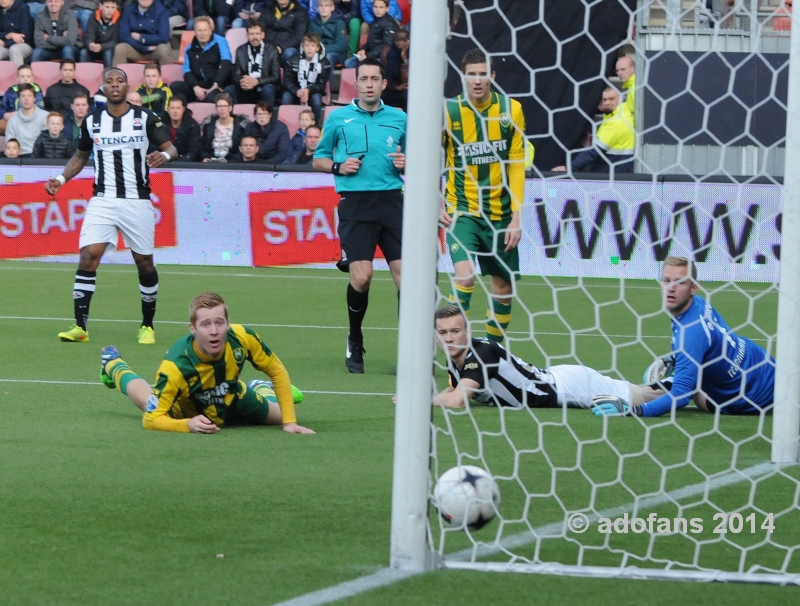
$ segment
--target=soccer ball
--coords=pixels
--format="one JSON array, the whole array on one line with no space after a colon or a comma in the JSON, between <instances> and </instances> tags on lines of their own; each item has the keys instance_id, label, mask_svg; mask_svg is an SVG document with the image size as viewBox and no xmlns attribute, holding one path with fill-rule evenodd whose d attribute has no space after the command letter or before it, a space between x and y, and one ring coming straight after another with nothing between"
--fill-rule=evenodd
<instances>
[{"instance_id":1,"label":"soccer ball","mask_svg":"<svg viewBox=\"0 0 800 606\"><path fill-rule=\"evenodd\" d=\"M446 526L461 529L467 528L472 531L482 529L496 516L496 508L500 502L500 494L498 486L490 474L481 468L474 466L463 465L451 469L442 474L435 486L433 494L433 504Z\"/></svg>"}]
</instances>

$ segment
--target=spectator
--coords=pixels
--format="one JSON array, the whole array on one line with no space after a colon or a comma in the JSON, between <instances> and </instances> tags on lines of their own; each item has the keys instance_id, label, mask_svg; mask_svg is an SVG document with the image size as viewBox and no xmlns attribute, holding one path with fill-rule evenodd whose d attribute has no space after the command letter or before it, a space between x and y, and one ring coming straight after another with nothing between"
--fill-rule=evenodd
<instances>
[{"instance_id":1,"label":"spectator","mask_svg":"<svg viewBox=\"0 0 800 606\"><path fill-rule=\"evenodd\" d=\"M98 0L69 0L68 8L76 15L80 28L85 36L88 27L88 23L99 6Z\"/></svg>"},{"instance_id":2,"label":"spectator","mask_svg":"<svg viewBox=\"0 0 800 606\"><path fill-rule=\"evenodd\" d=\"M246 27L249 21L259 21L262 15L265 11L265 4L266 0L235 0L234 9L233 8L235 17L230 27L235 28Z\"/></svg>"},{"instance_id":3,"label":"spectator","mask_svg":"<svg viewBox=\"0 0 800 606\"><path fill-rule=\"evenodd\" d=\"M117 0L102 0L99 7L89 21L87 27L84 31L84 47L80 52L80 62L87 62L102 60L104 67L112 66L115 46L119 43L121 13L118 7Z\"/></svg>"},{"instance_id":4,"label":"spectator","mask_svg":"<svg viewBox=\"0 0 800 606\"><path fill-rule=\"evenodd\" d=\"M144 67L144 78L145 82L136 89L141 97L143 106L161 116L165 115L169 101L172 96L171 89L161 81L161 70L159 64L149 64Z\"/></svg>"},{"instance_id":5,"label":"spectator","mask_svg":"<svg viewBox=\"0 0 800 606\"><path fill-rule=\"evenodd\" d=\"M19 109L19 95L18 93L20 84L31 84L35 92L35 104L44 110L44 97L40 87L33 82L33 72L31 66L23 65L18 68L18 84L10 87L3 95L0 104L0 136L5 133L7 122Z\"/></svg>"},{"instance_id":6,"label":"spectator","mask_svg":"<svg viewBox=\"0 0 800 606\"><path fill-rule=\"evenodd\" d=\"M47 129L39 135L34 144L32 154L32 158L59 159L70 159L74 153L74 148L71 141L63 136L64 124L64 118L57 112L51 112L47 117Z\"/></svg>"},{"instance_id":7,"label":"spectator","mask_svg":"<svg viewBox=\"0 0 800 606\"><path fill-rule=\"evenodd\" d=\"M74 148L77 149L77 145L81 135L81 127L85 118L88 115L90 107L88 95L82 92L78 92L73 95L70 107L70 111L65 114L64 119L64 136L72 142Z\"/></svg>"},{"instance_id":8,"label":"spectator","mask_svg":"<svg viewBox=\"0 0 800 606\"><path fill-rule=\"evenodd\" d=\"M40 12L42 12L45 8L44 2L41 2L29 0L24 0L28 7L31 15L31 18L34 22Z\"/></svg>"},{"instance_id":9,"label":"spectator","mask_svg":"<svg viewBox=\"0 0 800 606\"><path fill-rule=\"evenodd\" d=\"M628 56L623 56L617 60L615 68L616 73L622 84L623 91L627 91L625 97L624 106L631 116L635 117L635 83L636 79L635 72L635 63L633 58Z\"/></svg>"},{"instance_id":10,"label":"spectator","mask_svg":"<svg viewBox=\"0 0 800 606\"><path fill-rule=\"evenodd\" d=\"M232 98L225 93L220 93L215 103L217 114L211 115L204 121L202 136L202 154L203 162L224 162L229 160L234 156L242 138L245 134L245 128L249 119L243 116L234 116L232 112L233 108Z\"/></svg>"},{"instance_id":11,"label":"spectator","mask_svg":"<svg viewBox=\"0 0 800 606\"><path fill-rule=\"evenodd\" d=\"M50 111L57 111L63 114L69 111L73 96L79 92L85 93L88 97L90 93L87 88L82 85L75 80L75 61L66 59L61 61L60 71L61 77L60 81L48 87L45 97L45 108Z\"/></svg>"},{"instance_id":12,"label":"spectator","mask_svg":"<svg viewBox=\"0 0 800 606\"><path fill-rule=\"evenodd\" d=\"M292 153L291 142L288 129L285 124L277 120L272 121L273 113L273 107L264 102L260 102L255 105L254 113L255 121L247 125L244 134L254 136L259 144L259 157L268 163L277 164L283 163Z\"/></svg>"},{"instance_id":13,"label":"spectator","mask_svg":"<svg viewBox=\"0 0 800 606\"><path fill-rule=\"evenodd\" d=\"M265 36L262 23L258 21L252 20L247 23L247 33L248 43L237 47L233 71L233 77L234 83L225 88L225 92L231 95L236 103L254 103L261 100L273 105L280 81L280 67L277 49L272 45L264 41Z\"/></svg>"},{"instance_id":14,"label":"spectator","mask_svg":"<svg viewBox=\"0 0 800 606\"><path fill-rule=\"evenodd\" d=\"M318 13L309 21L308 31L319 35L326 56L330 62L332 71L334 66L343 64L347 58L348 46L347 27L341 13L334 12L334 0L317 0Z\"/></svg>"},{"instance_id":15,"label":"spectator","mask_svg":"<svg viewBox=\"0 0 800 606\"><path fill-rule=\"evenodd\" d=\"M374 11L373 0L360 0L360 17L363 23L362 24L360 33L363 34L367 33L367 29L374 21L378 16ZM387 6L389 15L393 17L399 24L403 19L402 11L397 0L387 0Z\"/></svg>"},{"instance_id":16,"label":"spectator","mask_svg":"<svg viewBox=\"0 0 800 606\"><path fill-rule=\"evenodd\" d=\"M313 156L320 139L321 133L321 129L315 125L310 125L306 131L303 147L283 164L305 165L312 166L313 162Z\"/></svg>"},{"instance_id":17,"label":"spectator","mask_svg":"<svg viewBox=\"0 0 800 606\"><path fill-rule=\"evenodd\" d=\"M64 0L46 0L46 10L41 11L34 21L34 38L35 46L30 57L32 62L59 59L77 59L77 52L78 24L74 12L64 7Z\"/></svg>"},{"instance_id":18,"label":"spectator","mask_svg":"<svg viewBox=\"0 0 800 606\"><path fill-rule=\"evenodd\" d=\"M375 19L369 25L367 41L363 47L352 57L345 62L345 67L350 68L357 67L359 63L368 57L378 59L382 58L385 47L391 47L395 34L400 28L399 23L389 14L387 0L373 0L372 5Z\"/></svg>"},{"instance_id":19,"label":"spectator","mask_svg":"<svg viewBox=\"0 0 800 606\"><path fill-rule=\"evenodd\" d=\"M174 29L187 25L188 13L187 0L161 0L162 5L166 10L169 16L169 23L170 29Z\"/></svg>"},{"instance_id":20,"label":"spectator","mask_svg":"<svg viewBox=\"0 0 800 606\"><path fill-rule=\"evenodd\" d=\"M210 18L214 24L213 31L216 31L220 36L224 37L228 24L235 18L234 7L235 4L233 0L193 0L193 19L190 20L187 27L194 29L194 25L197 17L206 16Z\"/></svg>"},{"instance_id":21,"label":"spectator","mask_svg":"<svg viewBox=\"0 0 800 606\"><path fill-rule=\"evenodd\" d=\"M608 173L613 165L615 173L628 173L633 172L633 156L635 148L635 136L632 117L625 107L621 105L619 91L613 87L607 87L603 92L600 108L604 115L603 120L597 130L596 143L593 147L580 151L571 162L571 171L575 172L588 168L589 172L597 172ZM561 172L566 170L566 166L557 166L552 171Z\"/></svg>"},{"instance_id":22,"label":"spectator","mask_svg":"<svg viewBox=\"0 0 800 606\"><path fill-rule=\"evenodd\" d=\"M209 16L202 16L194 18L193 22L195 36L191 44L186 48L183 68L184 80L174 82L171 87L174 94L182 94L188 102L199 101L214 103L219 94L224 94L224 84L229 80L232 64L229 47L224 37L213 33L213 22Z\"/></svg>"},{"instance_id":23,"label":"spectator","mask_svg":"<svg viewBox=\"0 0 800 606\"><path fill-rule=\"evenodd\" d=\"M307 130L310 126L315 125L315 120L313 112L307 109L300 112L298 116L299 127L291 139L292 147L292 155L296 155L304 149Z\"/></svg>"},{"instance_id":24,"label":"spectator","mask_svg":"<svg viewBox=\"0 0 800 606\"><path fill-rule=\"evenodd\" d=\"M17 139L22 155L31 155L34 145L40 133L46 128L48 113L35 105L35 90L31 84L19 84L19 110L8 122L6 133L6 139Z\"/></svg>"},{"instance_id":25,"label":"spectator","mask_svg":"<svg viewBox=\"0 0 800 606\"><path fill-rule=\"evenodd\" d=\"M307 31L309 18L307 12L297 4L296 0L275 0L275 6L273 10L266 11L262 18L267 41L276 46L281 56L281 62L284 69L291 57L299 53L299 48L302 42L303 36Z\"/></svg>"},{"instance_id":26,"label":"spectator","mask_svg":"<svg viewBox=\"0 0 800 606\"><path fill-rule=\"evenodd\" d=\"M186 106L186 99L181 95L171 97L168 107L170 139L179 153L178 161L196 161L200 160L201 138L201 129L192 116L192 112Z\"/></svg>"},{"instance_id":27,"label":"spectator","mask_svg":"<svg viewBox=\"0 0 800 606\"><path fill-rule=\"evenodd\" d=\"M391 106L407 111L407 103L409 71L410 37L409 31L400 29L395 35L394 43L387 53L385 59L387 87L382 96L385 103Z\"/></svg>"},{"instance_id":28,"label":"spectator","mask_svg":"<svg viewBox=\"0 0 800 606\"><path fill-rule=\"evenodd\" d=\"M4 157L10 159L16 159L20 157L21 153L19 142L15 139L8 139L5 144L5 148L3 154Z\"/></svg>"},{"instance_id":29,"label":"spectator","mask_svg":"<svg viewBox=\"0 0 800 606\"><path fill-rule=\"evenodd\" d=\"M115 50L113 60L114 66L131 61L145 61L156 62L162 65L172 64L170 40L170 23L166 9L158 2L154 0L138 0L124 8L120 22L120 43Z\"/></svg>"},{"instance_id":30,"label":"spectator","mask_svg":"<svg viewBox=\"0 0 800 606\"><path fill-rule=\"evenodd\" d=\"M20 66L31 56L33 40L33 21L27 4L22 0L0 0L0 61L9 60Z\"/></svg>"},{"instance_id":31,"label":"spectator","mask_svg":"<svg viewBox=\"0 0 800 606\"><path fill-rule=\"evenodd\" d=\"M131 91L130 89L126 95L126 101L130 104L140 106L142 106L142 100L141 95L136 91Z\"/></svg>"},{"instance_id":32,"label":"spectator","mask_svg":"<svg viewBox=\"0 0 800 606\"><path fill-rule=\"evenodd\" d=\"M258 157L258 143L255 137L248 135L242 137L239 147L239 151L231 158L230 162L243 163L253 162L256 163L263 163L265 162Z\"/></svg>"},{"instance_id":33,"label":"spectator","mask_svg":"<svg viewBox=\"0 0 800 606\"><path fill-rule=\"evenodd\" d=\"M323 102L322 98L326 91L326 87L331 70L329 60L321 55L321 46L318 34L308 33L304 36L302 50L304 54L292 56L284 73L284 91L282 99L282 105L301 104L308 104L312 110L317 123L321 123Z\"/></svg>"}]
</instances>

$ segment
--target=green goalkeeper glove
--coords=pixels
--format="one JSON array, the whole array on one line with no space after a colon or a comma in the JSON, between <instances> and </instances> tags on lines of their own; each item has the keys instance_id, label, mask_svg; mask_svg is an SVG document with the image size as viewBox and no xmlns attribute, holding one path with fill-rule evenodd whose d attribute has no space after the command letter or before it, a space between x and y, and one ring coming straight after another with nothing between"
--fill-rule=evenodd
<instances>
[{"instance_id":1,"label":"green goalkeeper glove","mask_svg":"<svg viewBox=\"0 0 800 606\"><path fill-rule=\"evenodd\" d=\"M595 416L642 416L641 406L631 406L619 397L608 395L598 395L593 398L593 405L592 410Z\"/></svg>"}]
</instances>

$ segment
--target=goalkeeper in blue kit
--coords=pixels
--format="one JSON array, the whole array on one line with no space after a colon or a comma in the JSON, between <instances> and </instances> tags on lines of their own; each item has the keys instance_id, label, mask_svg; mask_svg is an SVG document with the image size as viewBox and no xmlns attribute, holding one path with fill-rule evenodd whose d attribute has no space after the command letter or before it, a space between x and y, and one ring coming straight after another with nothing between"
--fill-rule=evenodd
<instances>
[{"instance_id":1,"label":"goalkeeper in blue kit","mask_svg":"<svg viewBox=\"0 0 800 606\"><path fill-rule=\"evenodd\" d=\"M665 305L672 317L672 349L674 357L674 376L663 381L669 392L641 406L631 406L622 402L609 402L598 405L593 410L596 415L621 414L649 417L660 416L685 406L693 399L698 409L713 413L717 410L722 414L757 414L772 407L774 395L775 361L765 350L750 340L736 335L712 306L696 294L698 289L696 266L683 257L668 257L664 262L661 282Z\"/></svg>"}]
</instances>

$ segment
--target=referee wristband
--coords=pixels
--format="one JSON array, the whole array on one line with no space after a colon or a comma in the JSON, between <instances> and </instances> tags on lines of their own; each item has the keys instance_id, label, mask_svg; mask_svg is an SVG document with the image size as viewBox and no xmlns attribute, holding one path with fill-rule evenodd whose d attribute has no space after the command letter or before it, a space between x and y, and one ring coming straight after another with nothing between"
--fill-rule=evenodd
<instances>
[{"instance_id":1,"label":"referee wristband","mask_svg":"<svg viewBox=\"0 0 800 606\"><path fill-rule=\"evenodd\" d=\"M59 181L61 186L63 186L64 185L66 181L65 177L61 174L58 175L54 178Z\"/></svg>"},{"instance_id":2,"label":"referee wristband","mask_svg":"<svg viewBox=\"0 0 800 606\"><path fill-rule=\"evenodd\" d=\"M164 158L166 162L167 162L171 161L171 157L170 154L164 151L159 152L161 153L161 154Z\"/></svg>"},{"instance_id":3,"label":"referee wristband","mask_svg":"<svg viewBox=\"0 0 800 606\"><path fill-rule=\"evenodd\" d=\"M341 175L340 170L340 163L334 162L331 167L331 171L330 172L335 175Z\"/></svg>"}]
</instances>

